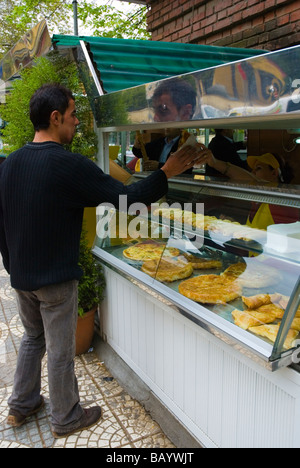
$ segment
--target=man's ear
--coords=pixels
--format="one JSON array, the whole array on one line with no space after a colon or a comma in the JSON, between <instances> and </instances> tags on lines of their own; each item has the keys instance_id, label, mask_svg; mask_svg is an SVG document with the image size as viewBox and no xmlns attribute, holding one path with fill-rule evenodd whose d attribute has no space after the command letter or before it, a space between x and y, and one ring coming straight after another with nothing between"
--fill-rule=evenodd
<instances>
[{"instance_id":1,"label":"man's ear","mask_svg":"<svg viewBox=\"0 0 300 468\"><path fill-rule=\"evenodd\" d=\"M60 115L59 111L55 110L51 113L50 118L50 125L51 123L56 126L59 124L60 120Z\"/></svg>"}]
</instances>

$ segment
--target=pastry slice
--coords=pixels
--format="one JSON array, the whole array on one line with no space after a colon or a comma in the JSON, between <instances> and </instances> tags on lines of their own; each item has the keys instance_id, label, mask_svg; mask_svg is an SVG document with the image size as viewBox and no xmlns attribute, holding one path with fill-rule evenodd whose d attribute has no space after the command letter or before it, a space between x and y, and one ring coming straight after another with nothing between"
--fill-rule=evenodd
<instances>
[{"instance_id":1,"label":"pastry slice","mask_svg":"<svg viewBox=\"0 0 300 468\"><path fill-rule=\"evenodd\" d=\"M286 309L290 299L290 297L277 293L273 293L275 294L270 295L271 300L274 304L275 303L279 304L280 307L285 310ZM300 318L300 309L299 307L295 315L296 318Z\"/></svg>"},{"instance_id":2,"label":"pastry slice","mask_svg":"<svg viewBox=\"0 0 300 468\"><path fill-rule=\"evenodd\" d=\"M234 319L234 323L241 328L246 330L250 328L250 327L254 327L259 325L271 323L276 319L276 314L273 312L258 312L253 310L249 310L241 311L236 309L231 313Z\"/></svg>"},{"instance_id":3,"label":"pastry slice","mask_svg":"<svg viewBox=\"0 0 300 468\"><path fill-rule=\"evenodd\" d=\"M228 277L229 277L233 279L239 279L240 275L242 275L245 271L247 267L246 263L239 262L231 265L221 274Z\"/></svg>"},{"instance_id":4,"label":"pastry slice","mask_svg":"<svg viewBox=\"0 0 300 468\"><path fill-rule=\"evenodd\" d=\"M251 327L248 330L260 336L262 336L268 339L272 342L274 343L276 339L279 330L280 324L273 324L269 325L263 325ZM293 347L293 344L295 340L298 335L298 331L293 329L290 329L284 344L284 348L289 349Z\"/></svg>"},{"instance_id":5,"label":"pastry slice","mask_svg":"<svg viewBox=\"0 0 300 468\"><path fill-rule=\"evenodd\" d=\"M150 276L162 282L171 282L187 278L191 276L193 272L193 268L191 264L182 256L175 259L169 258L164 258L161 260L150 260L143 263L141 270L146 273Z\"/></svg>"},{"instance_id":6,"label":"pastry slice","mask_svg":"<svg viewBox=\"0 0 300 468\"><path fill-rule=\"evenodd\" d=\"M285 311L282 308L275 304L267 304L255 309L256 314L257 313L263 313L273 315L275 316L275 319L282 319L283 316Z\"/></svg>"},{"instance_id":7,"label":"pastry slice","mask_svg":"<svg viewBox=\"0 0 300 468\"><path fill-rule=\"evenodd\" d=\"M294 318L294 319L292 323L291 328L300 332L300 318L298 317Z\"/></svg>"},{"instance_id":8,"label":"pastry slice","mask_svg":"<svg viewBox=\"0 0 300 468\"><path fill-rule=\"evenodd\" d=\"M194 269L218 269L222 268L222 262L218 260L211 259L198 257L194 255L186 253L184 253L184 257L191 263Z\"/></svg>"},{"instance_id":9,"label":"pastry slice","mask_svg":"<svg viewBox=\"0 0 300 468\"><path fill-rule=\"evenodd\" d=\"M242 296L243 303L245 304L248 309L256 309L261 306L269 304L271 304L271 298L269 294L260 294L248 297Z\"/></svg>"},{"instance_id":10,"label":"pastry slice","mask_svg":"<svg viewBox=\"0 0 300 468\"><path fill-rule=\"evenodd\" d=\"M174 257L179 255L180 253L178 249L171 247L167 247L163 244L147 243L139 243L124 250L123 254L127 259L136 261L151 260L159 259L163 256L167 256Z\"/></svg>"}]
</instances>

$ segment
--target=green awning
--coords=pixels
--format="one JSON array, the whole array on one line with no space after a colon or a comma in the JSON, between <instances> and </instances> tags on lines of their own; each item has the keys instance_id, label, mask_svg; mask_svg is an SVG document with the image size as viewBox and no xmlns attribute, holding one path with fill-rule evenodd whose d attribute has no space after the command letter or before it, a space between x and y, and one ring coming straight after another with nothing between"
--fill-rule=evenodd
<instances>
[{"instance_id":1,"label":"green awning","mask_svg":"<svg viewBox=\"0 0 300 468\"><path fill-rule=\"evenodd\" d=\"M228 63L263 54L265 51L260 50L210 46L152 41L108 38L84 36L54 35L51 41L59 48L72 48L78 46L80 39L84 41L88 46L101 77L105 91L109 93L176 76Z\"/></svg>"}]
</instances>

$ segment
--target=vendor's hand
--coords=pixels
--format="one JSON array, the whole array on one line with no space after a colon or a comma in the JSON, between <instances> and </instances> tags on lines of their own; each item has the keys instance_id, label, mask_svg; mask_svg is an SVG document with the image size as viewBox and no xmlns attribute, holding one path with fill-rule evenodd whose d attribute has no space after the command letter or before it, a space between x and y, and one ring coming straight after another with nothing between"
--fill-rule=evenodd
<instances>
[{"instance_id":1,"label":"vendor's hand","mask_svg":"<svg viewBox=\"0 0 300 468\"><path fill-rule=\"evenodd\" d=\"M143 162L143 170L146 171L153 171L157 170L159 166L159 162L157 161L152 160L148 160Z\"/></svg>"},{"instance_id":2,"label":"vendor's hand","mask_svg":"<svg viewBox=\"0 0 300 468\"><path fill-rule=\"evenodd\" d=\"M168 178L173 177L179 175L188 170L192 168L194 164L199 163L201 156L202 149L201 149L199 144L197 147L187 146L182 148L175 153L171 154L162 168Z\"/></svg>"},{"instance_id":3,"label":"vendor's hand","mask_svg":"<svg viewBox=\"0 0 300 468\"><path fill-rule=\"evenodd\" d=\"M206 164L211 167L214 167L216 160L213 154L205 145L201 144L199 144L199 154L200 158L198 164Z\"/></svg>"}]
</instances>

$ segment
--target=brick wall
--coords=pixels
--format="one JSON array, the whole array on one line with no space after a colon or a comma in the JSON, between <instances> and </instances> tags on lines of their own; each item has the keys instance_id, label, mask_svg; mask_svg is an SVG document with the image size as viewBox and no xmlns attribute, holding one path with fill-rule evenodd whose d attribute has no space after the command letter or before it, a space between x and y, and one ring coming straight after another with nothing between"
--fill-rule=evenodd
<instances>
[{"instance_id":1,"label":"brick wall","mask_svg":"<svg viewBox=\"0 0 300 468\"><path fill-rule=\"evenodd\" d=\"M256 48L268 50L275 50L300 44L300 0L158 0L147 0L147 4L152 8L148 13L148 22L149 30L152 34L152 40L163 41L239 47L246 48Z\"/></svg>"}]
</instances>

